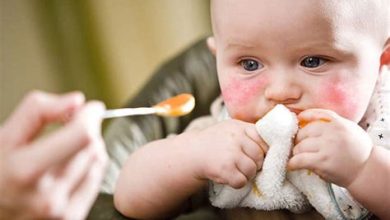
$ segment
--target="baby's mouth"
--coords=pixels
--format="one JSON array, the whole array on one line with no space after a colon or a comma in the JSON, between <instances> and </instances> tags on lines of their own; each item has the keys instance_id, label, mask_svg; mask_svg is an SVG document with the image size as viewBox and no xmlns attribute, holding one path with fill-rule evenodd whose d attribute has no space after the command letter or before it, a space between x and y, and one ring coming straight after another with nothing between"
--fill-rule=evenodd
<instances>
[{"instance_id":1,"label":"baby's mouth","mask_svg":"<svg viewBox=\"0 0 390 220\"><path fill-rule=\"evenodd\" d=\"M294 108L286 106L290 111L295 113L296 115L300 114L303 110L302 109Z\"/></svg>"},{"instance_id":2,"label":"baby's mouth","mask_svg":"<svg viewBox=\"0 0 390 220\"><path fill-rule=\"evenodd\" d=\"M284 106L288 109L289 109L290 112L292 112L297 115L301 113L301 112L305 110L303 109L297 108L286 106ZM250 122L254 123L261 119L265 115L270 111L272 110L272 109L268 111L264 114L264 115L260 117L255 120L251 121ZM274 105L273 108L275 107Z\"/></svg>"}]
</instances>

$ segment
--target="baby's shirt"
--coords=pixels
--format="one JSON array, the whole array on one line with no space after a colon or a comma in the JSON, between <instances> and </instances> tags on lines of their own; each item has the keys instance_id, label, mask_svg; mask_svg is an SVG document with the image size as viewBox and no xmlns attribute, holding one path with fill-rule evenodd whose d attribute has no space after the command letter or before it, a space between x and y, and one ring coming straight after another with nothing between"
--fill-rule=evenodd
<instances>
[{"instance_id":1,"label":"baby's shirt","mask_svg":"<svg viewBox=\"0 0 390 220\"><path fill-rule=\"evenodd\" d=\"M360 123L360 126L364 128L370 135L374 143L385 148L390 149L390 66L383 66L382 70L376 85L374 93L364 117Z\"/></svg>"}]
</instances>

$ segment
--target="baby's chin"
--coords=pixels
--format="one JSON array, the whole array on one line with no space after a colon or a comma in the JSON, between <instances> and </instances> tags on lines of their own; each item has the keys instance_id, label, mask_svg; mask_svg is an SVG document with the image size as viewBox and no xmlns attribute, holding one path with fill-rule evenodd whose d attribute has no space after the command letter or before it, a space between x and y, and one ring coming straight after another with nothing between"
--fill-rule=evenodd
<instances>
[{"instance_id":1,"label":"baby's chin","mask_svg":"<svg viewBox=\"0 0 390 220\"><path fill-rule=\"evenodd\" d=\"M230 116L233 120L234 119L250 123L256 123L261 117L252 116L248 115L238 114L234 114Z\"/></svg>"}]
</instances>

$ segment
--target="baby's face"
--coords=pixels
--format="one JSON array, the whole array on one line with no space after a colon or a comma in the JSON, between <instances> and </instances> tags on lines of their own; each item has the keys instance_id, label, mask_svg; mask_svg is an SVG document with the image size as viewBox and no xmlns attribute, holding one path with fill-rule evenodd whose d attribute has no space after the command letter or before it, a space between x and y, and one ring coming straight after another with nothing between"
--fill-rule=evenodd
<instances>
[{"instance_id":1,"label":"baby's face","mask_svg":"<svg viewBox=\"0 0 390 220\"><path fill-rule=\"evenodd\" d=\"M218 73L222 94L229 113L234 118L250 122L254 122L279 103L284 104L293 111L297 113L310 108L320 108L333 110L340 115L356 122L360 121L368 105L378 75L379 63L382 47L367 31L361 30L360 23L349 16L343 16L340 10L345 10L337 5L328 4L324 1L302 0L298 1L282 0L271 1L265 0L223 0L215 2L213 13L213 25L215 41Z\"/></svg>"}]
</instances>

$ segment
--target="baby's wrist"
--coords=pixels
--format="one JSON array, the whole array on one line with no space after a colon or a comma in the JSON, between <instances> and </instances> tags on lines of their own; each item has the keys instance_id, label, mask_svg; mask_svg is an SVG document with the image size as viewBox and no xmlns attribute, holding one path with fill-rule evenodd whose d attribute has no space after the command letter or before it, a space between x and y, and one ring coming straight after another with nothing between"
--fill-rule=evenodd
<instances>
[{"instance_id":1,"label":"baby's wrist","mask_svg":"<svg viewBox=\"0 0 390 220\"><path fill-rule=\"evenodd\" d=\"M388 212L388 204L390 204L390 200L388 198L388 187L390 183L390 162L388 159L390 156L390 151L380 146L375 146L372 150L369 158L362 172L347 188L351 195L365 207L371 211L379 216L384 215L385 217Z\"/></svg>"},{"instance_id":2,"label":"baby's wrist","mask_svg":"<svg viewBox=\"0 0 390 220\"><path fill-rule=\"evenodd\" d=\"M344 187L352 194L353 194L360 191L366 187L367 183L374 180L374 179L376 175L376 171L375 171L378 166L377 161L378 148L379 147L375 146L371 149L370 155L361 168L357 173L351 182L346 186Z\"/></svg>"},{"instance_id":3,"label":"baby's wrist","mask_svg":"<svg viewBox=\"0 0 390 220\"><path fill-rule=\"evenodd\" d=\"M178 148L178 156L183 163L182 164L183 166L187 166L188 172L196 181L200 182L200 184L205 185L207 184L207 180L202 171L202 159L197 150L199 147L194 141L199 137L196 137L196 131L191 131L189 132L185 132L175 137L174 144Z\"/></svg>"},{"instance_id":4,"label":"baby's wrist","mask_svg":"<svg viewBox=\"0 0 390 220\"><path fill-rule=\"evenodd\" d=\"M336 184L345 188L349 187L356 182L359 182L360 179L364 179L366 174L370 175L369 171L367 171L367 168L370 167L370 162L372 159L375 146L372 141L369 135L365 131L363 136L362 134L359 142L359 146L354 146L357 150L351 157L349 164L349 168L347 173L344 172L344 176L343 181L336 183ZM357 143L354 144L358 145Z\"/></svg>"}]
</instances>

